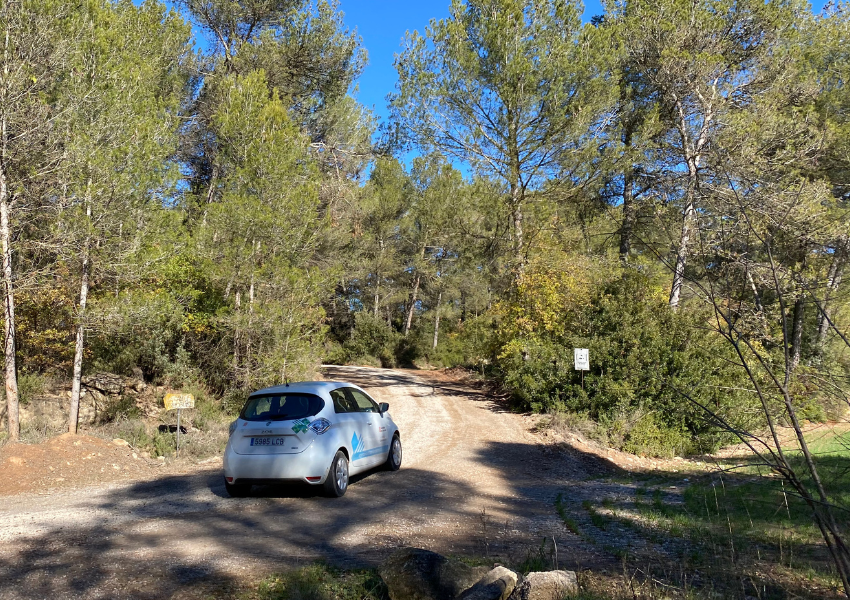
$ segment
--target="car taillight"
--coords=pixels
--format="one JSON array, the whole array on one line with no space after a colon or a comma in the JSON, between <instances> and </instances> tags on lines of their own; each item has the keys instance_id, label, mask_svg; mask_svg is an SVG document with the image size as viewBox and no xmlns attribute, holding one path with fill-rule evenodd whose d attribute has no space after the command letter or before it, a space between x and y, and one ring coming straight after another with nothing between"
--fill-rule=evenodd
<instances>
[{"instance_id":1,"label":"car taillight","mask_svg":"<svg viewBox=\"0 0 850 600\"><path fill-rule=\"evenodd\" d=\"M331 425L331 424L326 418L320 418L310 423L309 428L315 432L315 433L320 435L326 432Z\"/></svg>"},{"instance_id":2,"label":"car taillight","mask_svg":"<svg viewBox=\"0 0 850 600\"><path fill-rule=\"evenodd\" d=\"M237 421L233 421L229 426L229 436L232 436L237 426Z\"/></svg>"}]
</instances>

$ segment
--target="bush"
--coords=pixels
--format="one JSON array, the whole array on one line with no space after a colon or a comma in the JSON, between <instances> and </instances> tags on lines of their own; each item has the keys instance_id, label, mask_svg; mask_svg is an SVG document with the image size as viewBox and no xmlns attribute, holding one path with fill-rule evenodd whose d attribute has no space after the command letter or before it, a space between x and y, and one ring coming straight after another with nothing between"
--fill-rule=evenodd
<instances>
[{"instance_id":1,"label":"bush","mask_svg":"<svg viewBox=\"0 0 850 600\"><path fill-rule=\"evenodd\" d=\"M240 388L231 388L226 391L222 399L222 408L225 414L232 417L239 414L246 403L249 393L248 391Z\"/></svg>"},{"instance_id":2,"label":"bush","mask_svg":"<svg viewBox=\"0 0 850 600\"><path fill-rule=\"evenodd\" d=\"M19 398L20 404L24 406L28 405L30 401L44 393L47 386L47 378L43 375L39 373L34 373L23 371L17 379Z\"/></svg>"},{"instance_id":3,"label":"bush","mask_svg":"<svg viewBox=\"0 0 850 600\"><path fill-rule=\"evenodd\" d=\"M347 355L347 362L357 361L361 362L367 357L376 357L382 367L396 367L396 350L402 336L396 332L384 321L365 311L360 311L355 317L355 325L349 338L343 345Z\"/></svg>"},{"instance_id":4,"label":"bush","mask_svg":"<svg viewBox=\"0 0 850 600\"><path fill-rule=\"evenodd\" d=\"M679 393L685 391L734 424L749 427L757 424L742 421L746 415L758 412L745 410L749 398L735 389L747 387L726 343L710 334L704 325L706 317L694 309L679 312L668 309L665 292L641 273L630 270L598 287L586 304L562 309L566 325L546 315L558 313L560 305L571 302L571 298L555 289L543 278L532 280L536 285L521 286L514 306L503 309L506 321L499 333L502 337L498 363L503 383L512 391L519 408L523 410L582 413L605 427L610 444L632 452L661 456L691 451L711 451L730 438L709 421L701 409ZM581 374L574 370L573 351L577 347L589 347L591 366L581 385ZM545 302L534 297L543 293Z\"/></svg>"},{"instance_id":5,"label":"bush","mask_svg":"<svg viewBox=\"0 0 850 600\"><path fill-rule=\"evenodd\" d=\"M123 395L116 397L110 397L99 417L100 423L106 423L127 420L137 419L141 417L141 412L138 407L134 398L128 395Z\"/></svg>"}]
</instances>

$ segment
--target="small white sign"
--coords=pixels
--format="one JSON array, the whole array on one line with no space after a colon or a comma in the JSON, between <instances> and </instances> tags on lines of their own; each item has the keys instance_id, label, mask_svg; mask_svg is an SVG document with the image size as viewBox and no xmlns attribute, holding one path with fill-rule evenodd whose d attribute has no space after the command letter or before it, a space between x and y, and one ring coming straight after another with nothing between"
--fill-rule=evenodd
<instances>
[{"instance_id":1,"label":"small white sign","mask_svg":"<svg viewBox=\"0 0 850 600\"><path fill-rule=\"evenodd\" d=\"M585 371L589 371L589 350L585 348L574 348L574 354L575 370Z\"/></svg>"}]
</instances>

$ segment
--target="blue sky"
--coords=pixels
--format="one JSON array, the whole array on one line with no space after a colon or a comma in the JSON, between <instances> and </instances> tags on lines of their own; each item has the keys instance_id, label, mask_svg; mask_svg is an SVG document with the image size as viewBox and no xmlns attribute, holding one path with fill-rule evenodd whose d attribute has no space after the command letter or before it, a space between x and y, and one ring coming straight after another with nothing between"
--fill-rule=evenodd
<instances>
[{"instance_id":1,"label":"blue sky","mask_svg":"<svg viewBox=\"0 0 850 600\"><path fill-rule=\"evenodd\" d=\"M386 116L386 95L394 91L396 72L393 66L393 57L400 49L401 41L407 31L417 30L422 34L430 20L448 17L450 0L339 0L346 24L349 28L357 30L369 55L369 64L359 82L358 100L368 108L374 108L375 113L382 118ZM585 3L585 20L589 21L592 16L603 13L599 0L592 0Z\"/></svg>"}]
</instances>

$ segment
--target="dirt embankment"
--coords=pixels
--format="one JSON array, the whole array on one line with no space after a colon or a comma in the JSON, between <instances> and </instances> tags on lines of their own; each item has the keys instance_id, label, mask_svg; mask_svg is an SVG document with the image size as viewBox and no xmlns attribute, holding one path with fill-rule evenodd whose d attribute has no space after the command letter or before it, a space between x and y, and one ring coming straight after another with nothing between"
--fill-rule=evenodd
<instances>
[{"instance_id":1,"label":"dirt embankment","mask_svg":"<svg viewBox=\"0 0 850 600\"><path fill-rule=\"evenodd\" d=\"M4 477L4 483L0 488L0 496L6 496L30 493L59 493L64 489L154 477L163 470L164 461L151 460L129 446L126 441L118 439L112 442L86 435L63 434L42 444L8 444L0 450L0 464Z\"/></svg>"}]
</instances>

